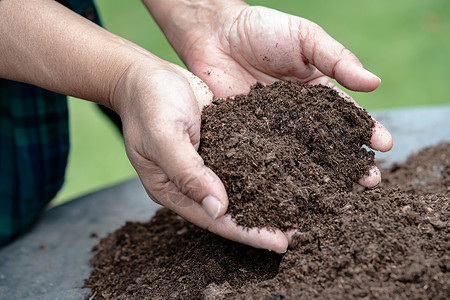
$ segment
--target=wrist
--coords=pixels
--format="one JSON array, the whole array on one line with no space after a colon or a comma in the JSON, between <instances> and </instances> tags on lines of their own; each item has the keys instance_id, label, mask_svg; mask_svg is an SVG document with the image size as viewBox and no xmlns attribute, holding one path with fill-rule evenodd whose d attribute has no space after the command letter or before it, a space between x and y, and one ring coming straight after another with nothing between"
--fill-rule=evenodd
<instances>
[{"instance_id":1,"label":"wrist","mask_svg":"<svg viewBox=\"0 0 450 300\"><path fill-rule=\"evenodd\" d=\"M219 0L190 0L186 1L172 0L142 0L174 49L183 61L186 62L188 50L197 40L202 39L214 38L224 24L229 22L229 16L231 12L249 6L242 0L231 0L227 1Z\"/></svg>"},{"instance_id":2,"label":"wrist","mask_svg":"<svg viewBox=\"0 0 450 300\"><path fill-rule=\"evenodd\" d=\"M152 79L156 73L170 70L171 66L168 62L164 61L153 55L143 55L143 56L135 58L122 73L118 78L111 93L109 102L110 108L117 112L122 117L126 115L133 106L136 105L132 103L142 98L140 95L146 93L151 94L151 91L153 83Z\"/></svg>"}]
</instances>

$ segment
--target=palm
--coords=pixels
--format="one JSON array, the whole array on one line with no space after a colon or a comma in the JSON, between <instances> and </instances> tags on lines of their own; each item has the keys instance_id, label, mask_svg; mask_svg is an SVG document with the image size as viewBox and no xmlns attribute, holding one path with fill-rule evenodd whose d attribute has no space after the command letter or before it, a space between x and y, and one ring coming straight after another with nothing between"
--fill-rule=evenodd
<instances>
[{"instance_id":1,"label":"palm","mask_svg":"<svg viewBox=\"0 0 450 300\"><path fill-rule=\"evenodd\" d=\"M300 28L304 28L303 32L311 32L311 26L316 30L321 30L318 26L304 19L288 15L269 9L261 7L249 7L239 13L237 18L229 17L234 20L228 27L225 23L221 28L221 34L205 39L198 39L188 52L185 61L188 67L212 89L216 97L224 97L248 91L249 87L257 81L264 83L270 83L277 80L291 80L316 83L328 83L330 79L311 64L307 57L313 49L311 42L303 43Z\"/></svg>"}]
</instances>

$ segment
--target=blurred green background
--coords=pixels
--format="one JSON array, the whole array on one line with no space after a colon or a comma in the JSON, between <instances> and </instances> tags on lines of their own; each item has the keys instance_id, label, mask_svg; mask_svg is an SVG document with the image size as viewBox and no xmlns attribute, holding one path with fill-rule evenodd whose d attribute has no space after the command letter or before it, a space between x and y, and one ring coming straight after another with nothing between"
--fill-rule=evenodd
<instances>
[{"instance_id":1,"label":"blurred green background","mask_svg":"<svg viewBox=\"0 0 450 300\"><path fill-rule=\"evenodd\" d=\"M379 76L382 80L380 87L374 92L367 94L349 93L364 107L370 110L423 105L433 105L450 102L450 1L446 0L343 0L339 1L323 0L305 1L283 0L272 1L266 0L246 2L253 5L263 5L306 18L320 25L332 36L356 54L368 70ZM132 177L136 175L127 159L121 137L94 105L77 99L70 99L71 150L65 185L53 203L58 204L73 198ZM142 4L139 0L95 0L103 23L109 31L128 39L166 60L182 65L180 61Z\"/></svg>"}]
</instances>

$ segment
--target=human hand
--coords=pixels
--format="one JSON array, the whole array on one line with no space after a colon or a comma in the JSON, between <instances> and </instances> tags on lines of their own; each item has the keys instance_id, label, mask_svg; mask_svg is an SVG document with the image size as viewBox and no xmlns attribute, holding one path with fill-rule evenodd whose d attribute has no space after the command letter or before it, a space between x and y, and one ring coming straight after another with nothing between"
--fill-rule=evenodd
<instances>
[{"instance_id":1,"label":"human hand","mask_svg":"<svg viewBox=\"0 0 450 300\"><path fill-rule=\"evenodd\" d=\"M379 87L380 79L365 69L356 57L342 45L329 36L323 29L308 20L263 7L252 7L240 2L235 3L219 10L215 10L217 14L204 14L211 17L197 18L204 21L193 30L186 32L184 40L173 44L179 54L189 69L207 83L217 98L225 97L248 92L250 86L258 81L267 84L280 80L289 80L312 84L322 84L335 88L345 98L355 103L353 99L333 84L329 78L334 78L343 86L354 91L369 92ZM372 149L382 151L389 151L393 144L391 134L376 120L370 144ZM376 187L381 179L380 171L375 166L368 175L358 180L361 185L367 187Z\"/></svg>"},{"instance_id":2,"label":"human hand","mask_svg":"<svg viewBox=\"0 0 450 300\"><path fill-rule=\"evenodd\" d=\"M227 210L228 200L224 186L216 174L206 167L196 150L200 142L201 107L211 101L213 97L211 91L202 81L186 70L177 66L162 62L156 67L148 68L149 63L141 62L132 65L119 80L111 106L119 113L122 119L125 144L128 157L136 170L149 196L156 202L172 210L190 222L226 238L255 247L269 249L280 252L286 251L288 243L285 234L280 231L273 232L265 229L245 229L233 222L229 216L223 216Z\"/></svg>"}]
</instances>

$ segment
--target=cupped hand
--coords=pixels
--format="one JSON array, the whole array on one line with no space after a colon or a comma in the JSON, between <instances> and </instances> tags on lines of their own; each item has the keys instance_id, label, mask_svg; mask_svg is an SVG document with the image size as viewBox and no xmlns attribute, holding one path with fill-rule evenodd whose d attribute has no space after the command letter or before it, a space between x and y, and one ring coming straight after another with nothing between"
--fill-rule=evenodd
<instances>
[{"instance_id":1,"label":"cupped hand","mask_svg":"<svg viewBox=\"0 0 450 300\"><path fill-rule=\"evenodd\" d=\"M380 83L380 79L365 69L355 55L328 35L323 29L314 23L302 18L286 14L264 7L252 7L245 4L234 4L220 10L214 18L208 22L207 26L200 26L177 51L190 70L204 81L211 89L216 97L220 98L248 92L250 86L258 81L267 84L280 80L289 80L312 84L323 84L336 89L344 98L355 103L353 99L332 83L330 78L334 78L339 84L351 90L363 92L373 91ZM376 120L369 146L378 151L389 151L393 144L391 134ZM359 184L369 188L377 186L381 179L381 174L377 167L373 167L369 174L359 180Z\"/></svg>"},{"instance_id":2,"label":"cupped hand","mask_svg":"<svg viewBox=\"0 0 450 300\"><path fill-rule=\"evenodd\" d=\"M204 165L203 160L196 151L200 142L201 107L213 100L213 95L205 83L188 71L177 66L165 63L151 69L147 68L145 63L138 63L129 67L117 85L112 105L119 113L122 119L125 144L128 157L136 170L149 196L156 202L172 210L190 222L226 238L255 247L268 249L280 252L285 251L288 245L286 237L280 230L275 232L264 229L245 229L235 224L229 216L224 216L228 205L228 198L223 184L216 174Z\"/></svg>"}]
</instances>

